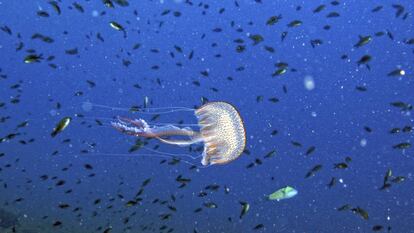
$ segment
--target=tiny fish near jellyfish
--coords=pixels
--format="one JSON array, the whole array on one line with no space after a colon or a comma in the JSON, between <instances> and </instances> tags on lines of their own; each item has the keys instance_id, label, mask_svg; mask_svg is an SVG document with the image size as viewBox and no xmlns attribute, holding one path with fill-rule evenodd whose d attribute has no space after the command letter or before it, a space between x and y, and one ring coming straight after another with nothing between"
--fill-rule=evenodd
<instances>
[{"instance_id":1,"label":"tiny fish near jellyfish","mask_svg":"<svg viewBox=\"0 0 414 233\"><path fill-rule=\"evenodd\" d=\"M195 131L190 128L181 128L173 125L155 126L148 124L145 120L141 119L118 118L117 122L111 122L112 126L123 133L134 136L139 137L156 138L164 143L185 146L197 143L204 143L201 163L205 166L217 164L226 164L238 158L244 150L246 142L246 136L243 121L235 107L228 103L224 102L209 102L194 110L195 115L197 118L200 131ZM190 138L186 140L175 140L164 138L167 136L175 136L173 135L186 136Z\"/></svg>"}]
</instances>

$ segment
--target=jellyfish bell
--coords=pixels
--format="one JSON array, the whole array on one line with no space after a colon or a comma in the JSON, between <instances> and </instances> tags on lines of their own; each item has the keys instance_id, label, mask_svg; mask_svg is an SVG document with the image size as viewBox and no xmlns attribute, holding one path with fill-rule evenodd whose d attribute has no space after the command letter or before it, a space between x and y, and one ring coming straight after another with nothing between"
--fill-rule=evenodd
<instances>
[{"instance_id":1,"label":"jellyfish bell","mask_svg":"<svg viewBox=\"0 0 414 233\"><path fill-rule=\"evenodd\" d=\"M123 117L119 117L117 121L110 122L113 127L123 133L137 137L156 138L164 143L182 146L187 146L198 143L203 143L204 147L202 155L202 165L207 166L217 164L226 164L238 158L244 150L246 142L245 130L242 118L234 106L225 102L209 102L194 110L195 115L198 120L199 132L187 127L179 127L169 124L158 126L148 124L144 119L131 119ZM176 140L168 138L171 136L184 136L189 138L187 139Z\"/></svg>"},{"instance_id":2,"label":"jellyfish bell","mask_svg":"<svg viewBox=\"0 0 414 233\"><path fill-rule=\"evenodd\" d=\"M201 162L203 165L218 164L223 164L228 163L238 158L242 153L244 151L246 140L245 130L243 122L236 108L230 104L225 102L211 102L202 106L195 111L195 115L197 116L199 125L201 126L200 133L204 145L203 158Z\"/></svg>"}]
</instances>

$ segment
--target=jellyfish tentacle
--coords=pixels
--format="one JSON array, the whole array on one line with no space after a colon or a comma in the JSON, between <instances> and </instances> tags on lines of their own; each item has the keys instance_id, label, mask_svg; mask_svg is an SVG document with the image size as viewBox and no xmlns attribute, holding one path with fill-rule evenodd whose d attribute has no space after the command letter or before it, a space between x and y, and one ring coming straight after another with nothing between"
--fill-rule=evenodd
<instances>
[{"instance_id":1,"label":"jellyfish tentacle","mask_svg":"<svg viewBox=\"0 0 414 233\"><path fill-rule=\"evenodd\" d=\"M165 143L177 145L181 146L185 146L200 142L202 138L198 132L194 131L190 128L186 127L182 128L172 125L158 126L150 126L145 120L141 119L132 119L124 117L118 117L118 122L111 122L112 126L121 132L129 135L146 137L149 138L156 138L161 141ZM162 137L167 136L174 136L172 135L181 136L187 136L191 139L185 140L174 140L162 138Z\"/></svg>"},{"instance_id":2,"label":"jellyfish tentacle","mask_svg":"<svg viewBox=\"0 0 414 233\"><path fill-rule=\"evenodd\" d=\"M145 134L145 127L148 127L145 121L141 122L140 119L134 119L122 118L118 118L118 122L111 122L112 127L113 127L119 131L126 134L136 136L144 136Z\"/></svg>"},{"instance_id":3,"label":"jellyfish tentacle","mask_svg":"<svg viewBox=\"0 0 414 233\"><path fill-rule=\"evenodd\" d=\"M126 117L122 117L118 116L117 118L119 122L125 124L125 125L128 124L134 125L134 126L142 128L148 127L148 126L144 120L140 119L131 119Z\"/></svg>"},{"instance_id":4,"label":"jellyfish tentacle","mask_svg":"<svg viewBox=\"0 0 414 233\"><path fill-rule=\"evenodd\" d=\"M203 169L207 168L212 165L211 164L207 166L199 166L190 161L189 161L179 158L179 155L176 157L172 155L156 154L141 154L143 153L137 154L130 154L110 153L92 153L94 154L88 153L90 154L74 154L74 156L79 157L84 157L89 156L87 157L95 156L99 156L112 157L116 158L123 157L128 159L140 157L156 157L160 158L178 160L176 161L182 162L188 165L196 167L198 169ZM194 159L196 158L191 158Z\"/></svg>"},{"instance_id":5,"label":"jellyfish tentacle","mask_svg":"<svg viewBox=\"0 0 414 233\"><path fill-rule=\"evenodd\" d=\"M139 108L133 111L134 112L138 112L142 114L163 114L176 112L185 111L194 111L196 110L192 108L175 106L173 107L168 107L148 108L150 107L144 108ZM106 109L118 111L122 111L131 112L131 108L116 107L112 106L94 103L88 102L83 102L83 104L87 104L94 108Z\"/></svg>"},{"instance_id":6,"label":"jellyfish tentacle","mask_svg":"<svg viewBox=\"0 0 414 233\"><path fill-rule=\"evenodd\" d=\"M169 144L172 144L180 146L187 146L193 144L198 143L202 141L202 139L197 133L197 136L191 136L190 139L186 140L176 140L166 139L159 137L156 138L162 142ZM192 132L195 133L197 132Z\"/></svg>"}]
</instances>

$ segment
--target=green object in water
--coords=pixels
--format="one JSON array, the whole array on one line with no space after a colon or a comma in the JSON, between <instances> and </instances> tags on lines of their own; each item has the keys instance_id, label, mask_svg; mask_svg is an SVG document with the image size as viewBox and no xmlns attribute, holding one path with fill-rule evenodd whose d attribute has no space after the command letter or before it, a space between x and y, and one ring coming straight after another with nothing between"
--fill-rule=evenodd
<instances>
[{"instance_id":1,"label":"green object in water","mask_svg":"<svg viewBox=\"0 0 414 233\"><path fill-rule=\"evenodd\" d=\"M298 193L299 192L292 187L288 186L285 187L280 189L276 191L268 196L269 200L277 200L277 201L294 197L294 195L295 197Z\"/></svg>"}]
</instances>

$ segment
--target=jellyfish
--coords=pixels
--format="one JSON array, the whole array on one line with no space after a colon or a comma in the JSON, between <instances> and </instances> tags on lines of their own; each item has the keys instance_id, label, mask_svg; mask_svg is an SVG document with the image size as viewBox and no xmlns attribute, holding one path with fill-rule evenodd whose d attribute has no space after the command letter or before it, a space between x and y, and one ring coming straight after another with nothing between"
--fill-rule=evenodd
<instances>
[{"instance_id":1,"label":"jellyfish","mask_svg":"<svg viewBox=\"0 0 414 233\"><path fill-rule=\"evenodd\" d=\"M188 127L179 127L170 124L159 126L148 124L144 119L133 119L122 117L118 117L117 121L111 122L112 127L125 134L137 137L155 138L163 143L181 146L188 146L197 143L204 143L201 165L207 166L217 164L226 164L238 158L244 150L246 142L246 136L243 121L235 107L228 103L224 102L209 102L194 110L194 113L198 120L199 132ZM171 136L182 136L187 137L184 139L170 139Z\"/></svg>"}]
</instances>

